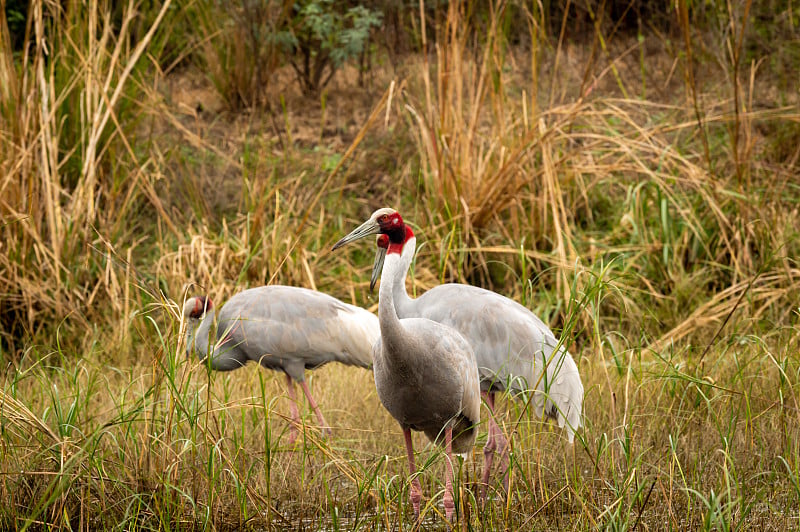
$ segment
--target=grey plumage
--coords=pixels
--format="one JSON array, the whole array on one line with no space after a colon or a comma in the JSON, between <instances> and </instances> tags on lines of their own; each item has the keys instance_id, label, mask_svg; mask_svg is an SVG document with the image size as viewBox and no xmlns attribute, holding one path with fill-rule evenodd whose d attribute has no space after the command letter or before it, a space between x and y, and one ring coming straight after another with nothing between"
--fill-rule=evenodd
<instances>
[{"instance_id":1,"label":"grey plumage","mask_svg":"<svg viewBox=\"0 0 800 532\"><path fill-rule=\"evenodd\" d=\"M304 372L330 362L335 362L367 368L372 367L372 346L380 335L378 320L374 314L322 293L303 288L274 285L248 289L233 295L217 314L215 333L210 337L215 312L206 312L212 308L204 297L189 298L184 306L184 315L189 323L187 330L187 351L194 350L203 361L209 355L209 365L213 370L230 371L243 366L251 360L271 370L282 371L287 375L290 396L294 398L293 380L299 382L322 424L326 425L305 383Z\"/></svg>"}]
</instances>

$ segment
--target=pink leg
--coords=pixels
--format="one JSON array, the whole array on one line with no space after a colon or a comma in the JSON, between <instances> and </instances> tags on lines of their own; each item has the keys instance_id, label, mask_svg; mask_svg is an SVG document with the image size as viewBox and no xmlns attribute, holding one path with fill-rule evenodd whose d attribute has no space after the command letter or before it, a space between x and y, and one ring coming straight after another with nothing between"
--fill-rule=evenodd
<instances>
[{"instance_id":1,"label":"pink leg","mask_svg":"<svg viewBox=\"0 0 800 532\"><path fill-rule=\"evenodd\" d=\"M508 495L509 485L509 443L500 427L495 420L495 434L497 450L500 456L500 461L498 469L498 472L504 476L502 482L503 484L504 494ZM494 411L492 411L492 415L494 418Z\"/></svg>"},{"instance_id":2,"label":"pink leg","mask_svg":"<svg viewBox=\"0 0 800 532\"><path fill-rule=\"evenodd\" d=\"M446 455L446 467L447 467L445 492L444 497L444 505L446 517L449 522L452 522L455 509L453 491L453 481L454 477L452 447L452 427L448 426L445 431Z\"/></svg>"},{"instance_id":3,"label":"pink leg","mask_svg":"<svg viewBox=\"0 0 800 532\"><path fill-rule=\"evenodd\" d=\"M309 403L316 415L321 427L322 433L329 436L332 433L324 418L316 402L313 398L311 394L305 381L301 381L300 384Z\"/></svg>"},{"instance_id":4,"label":"pink leg","mask_svg":"<svg viewBox=\"0 0 800 532\"><path fill-rule=\"evenodd\" d=\"M416 476L416 470L414 458L413 444L410 429L403 429L409 465L410 478L412 477L410 489L410 499L414 510L415 520L419 523L420 513L420 503L422 495L422 491L420 483Z\"/></svg>"},{"instance_id":5,"label":"pink leg","mask_svg":"<svg viewBox=\"0 0 800 532\"><path fill-rule=\"evenodd\" d=\"M480 495L481 499L485 499L486 491L488 485L494 454L496 448L495 433L494 406L494 392L480 392L486 402L489 409L488 430L487 442L484 448L484 470L482 476L481 491Z\"/></svg>"},{"instance_id":6,"label":"pink leg","mask_svg":"<svg viewBox=\"0 0 800 532\"><path fill-rule=\"evenodd\" d=\"M500 455L500 462L498 470L503 476L503 482L504 492L508 494L509 480L509 451L508 442L496 421L494 409L495 405L494 400L494 392L481 392L489 408L488 433L487 443L484 449L485 464L482 477L481 498L485 498L485 491L488 485L493 460L493 456L496 450Z\"/></svg>"},{"instance_id":7,"label":"pink leg","mask_svg":"<svg viewBox=\"0 0 800 532\"><path fill-rule=\"evenodd\" d=\"M295 391L293 379L288 375L286 375L287 383L287 389L290 400L291 417L292 421L290 428L289 445L294 444L299 434L300 419L299 410L297 404L297 399Z\"/></svg>"}]
</instances>

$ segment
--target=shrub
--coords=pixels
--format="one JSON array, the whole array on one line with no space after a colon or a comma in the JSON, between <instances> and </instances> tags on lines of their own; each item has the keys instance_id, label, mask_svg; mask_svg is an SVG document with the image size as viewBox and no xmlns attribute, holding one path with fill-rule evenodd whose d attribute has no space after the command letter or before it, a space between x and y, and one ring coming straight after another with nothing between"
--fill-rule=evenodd
<instances>
[{"instance_id":1,"label":"shrub","mask_svg":"<svg viewBox=\"0 0 800 532\"><path fill-rule=\"evenodd\" d=\"M293 4L294 17L288 34L279 40L286 43L290 62L295 71L304 93L314 94L327 85L335 72L347 61L364 53L371 29L380 26L382 21L382 13L358 5L345 8L332 0L306 0Z\"/></svg>"}]
</instances>

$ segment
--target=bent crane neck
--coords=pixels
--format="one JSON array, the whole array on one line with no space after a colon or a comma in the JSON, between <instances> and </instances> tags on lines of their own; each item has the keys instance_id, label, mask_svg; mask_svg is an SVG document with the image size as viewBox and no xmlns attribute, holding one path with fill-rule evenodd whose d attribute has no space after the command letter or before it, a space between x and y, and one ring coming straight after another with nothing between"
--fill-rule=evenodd
<instances>
[{"instance_id":1,"label":"bent crane neck","mask_svg":"<svg viewBox=\"0 0 800 532\"><path fill-rule=\"evenodd\" d=\"M187 325L186 342L187 356L193 352L197 353L198 357L202 362L209 354L209 335L210 329L214 316L214 310L209 310L200 320L194 319L187 319Z\"/></svg>"}]
</instances>

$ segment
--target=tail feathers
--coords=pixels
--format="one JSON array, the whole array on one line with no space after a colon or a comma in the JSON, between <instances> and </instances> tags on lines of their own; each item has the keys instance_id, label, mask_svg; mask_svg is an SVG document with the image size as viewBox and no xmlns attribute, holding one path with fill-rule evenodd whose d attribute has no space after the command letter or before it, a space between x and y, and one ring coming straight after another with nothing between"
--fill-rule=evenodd
<instances>
[{"instance_id":1,"label":"tail feathers","mask_svg":"<svg viewBox=\"0 0 800 532\"><path fill-rule=\"evenodd\" d=\"M344 307L338 314L342 328L348 333L342 336L341 342L343 348L337 359L340 363L366 368L372 368L373 362L373 348L380 337L380 329L377 316L365 310L352 307Z\"/></svg>"}]
</instances>

